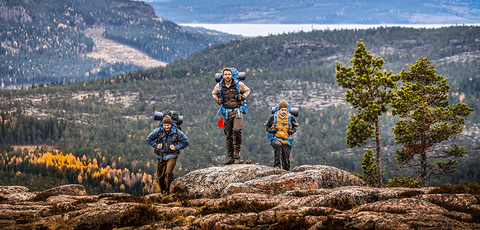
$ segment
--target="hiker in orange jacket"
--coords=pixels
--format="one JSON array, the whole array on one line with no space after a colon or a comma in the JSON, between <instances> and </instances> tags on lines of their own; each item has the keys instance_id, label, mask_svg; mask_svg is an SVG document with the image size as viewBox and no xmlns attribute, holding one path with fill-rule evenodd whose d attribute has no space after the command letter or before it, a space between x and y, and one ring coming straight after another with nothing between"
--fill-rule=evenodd
<instances>
[{"instance_id":1,"label":"hiker in orange jacket","mask_svg":"<svg viewBox=\"0 0 480 230\"><path fill-rule=\"evenodd\" d=\"M290 170L290 158L291 150L293 142L293 135L297 130L299 126L296 119L290 112L290 107L286 101L282 100L278 105L278 109L274 114L270 115L266 122L264 124L264 128L268 133L268 137L270 141L270 145L274 148L274 167L278 168L282 168L285 170Z\"/></svg>"}]
</instances>

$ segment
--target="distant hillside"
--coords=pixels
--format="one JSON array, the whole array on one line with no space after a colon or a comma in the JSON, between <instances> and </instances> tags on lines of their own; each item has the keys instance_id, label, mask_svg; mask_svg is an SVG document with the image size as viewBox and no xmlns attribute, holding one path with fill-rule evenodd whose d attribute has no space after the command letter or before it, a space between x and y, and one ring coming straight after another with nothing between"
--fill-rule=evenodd
<instances>
[{"instance_id":1,"label":"distant hillside","mask_svg":"<svg viewBox=\"0 0 480 230\"><path fill-rule=\"evenodd\" d=\"M86 29L97 28L104 30L102 37L137 50L160 62L168 63L214 45L224 43L239 37L222 34L215 34L187 32L173 22L156 17L154 10L151 6L141 2L122 0L89 1L81 0L66 0L61 2L49 0L28 1L24 0L15 1L5 0L0 0L0 42L0 70L0 88L8 88L14 86L56 82L70 82L95 78L112 76L117 74L136 70L144 67L142 63L120 59L115 62L106 62L100 59L90 58L88 54L101 46L85 34Z\"/></svg>"},{"instance_id":2,"label":"distant hillside","mask_svg":"<svg viewBox=\"0 0 480 230\"><path fill-rule=\"evenodd\" d=\"M210 95L215 83L214 74L227 65L249 73L245 82L253 92L248 99L248 113L245 117L243 133L242 158L251 160L255 163L272 166L273 162L272 150L262 125L270 114L270 108L284 98L293 106L300 108L298 119L300 124L292 151L292 167L308 164L317 164L333 166L351 172L360 172L364 148L349 149L345 142L346 129L350 120L349 116L355 112L345 103L343 90L336 85L334 64L337 60L350 67L356 42L362 39L371 54L385 59L385 70L397 73L413 64L422 56L427 56L434 63L438 74L445 76L452 87L449 96L451 102L456 103L461 101L476 109L468 118L464 131L457 139L444 143L433 151L441 151L442 147L456 144L466 147L467 153L458 166L458 170L452 177L446 176L431 179L430 185L435 186L447 183L478 182L479 155L480 117L480 27L460 26L436 29L381 28L362 30L342 30L305 32L238 40L212 47L163 67L135 71L108 78L90 80L62 85L38 85L34 88L21 90L0 92L0 146L0 150L8 154L7 158L23 156L22 152L10 153L9 145L46 145L58 146L64 154L72 153L75 157L95 160L99 166L121 169L127 168L131 173L144 172L153 176L156 160L152 149L145 141L148 134L159 125L153 118L154 111L177 110L185 117L182 129L188 135L191 145L180 154L174 176L180 176L197 169L221 165L225 158L225 139L222 129L217 127L218 106ZM381 121L385 180L398 176L408 176L410 171L395 171L395 151L398 147L393 137L392 128L399 118L386 114ZM11 161L12 171L5 172L4 183L17 181L17 185L27 185L33 183L28 175L15 175L15 162ZM44 179L61 184L59 177L50 176ZM87 187L98 190L98 184L86 181Z\"/></svg>"},{"instance_id":3,"label":"distant hillside","mask_svg":"<svg viewBox=\"0 0 480 230\"><path fill-rule=\"evenodd\" d=\"M292 0L280 1L268 0L262 1L248 0L235 2L215 0L211 1L199 0L178 0L174 1L150 0L151 4L154 8L157 16L179 23L235 23L300 24L310 23L321 24L408 24L412 23L419 24L457 24L480 23L480 4L474 0L453 0L437 1L433 0L419 1L412 0L396 1L387 1L375 0L369 1L347 0L306 0L298 1Z\"/></svg>"}]
</instances>

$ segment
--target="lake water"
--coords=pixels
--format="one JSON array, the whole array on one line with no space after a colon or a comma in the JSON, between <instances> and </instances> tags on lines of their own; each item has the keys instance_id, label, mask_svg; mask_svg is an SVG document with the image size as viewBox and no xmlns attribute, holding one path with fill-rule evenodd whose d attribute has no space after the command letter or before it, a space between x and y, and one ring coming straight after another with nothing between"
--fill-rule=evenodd
<instances>
[{"instance_id":1,"label":"lake water","mask_svg":"<svg viewBox=\"0 0 480 230\"><path fill-rule=\"evenodd\" d=\"M184 24L178 24L180 25L194 27L203 27L203 28L215 30L231 34L236 34L249 37L273 35L292 32L298 32L302 31L306 32L314 30L323 30L346 29L364 29L382 27L398 27L421 28L437 28L453 26L460 26L457 24L367 24L369 25L363 24L198 24L194 23ZM480 24L463 24L465 25L480 26Z\"/></svg>"}]
</instances>

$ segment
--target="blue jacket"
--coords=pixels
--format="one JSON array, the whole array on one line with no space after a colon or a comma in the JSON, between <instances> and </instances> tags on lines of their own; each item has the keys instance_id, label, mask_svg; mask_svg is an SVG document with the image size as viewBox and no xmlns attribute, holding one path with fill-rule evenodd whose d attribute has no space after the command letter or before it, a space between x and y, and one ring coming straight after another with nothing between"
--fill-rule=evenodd
<instances>
[{"instance_id":1,"label":"blue jacket","mask_svg":"<svg viewBox=\"0 0 480 230\"><path fill-rule=\"evenodd\" d=\"M182 131L177 129L173 124L171 130L167 136L163 127L157 128L150 133L146 140L148 144L155 148L157 148L158 143L156 142L158 136L160 132L161 135L160 142L163 143L163 147L159 150L164 156L164 161L174 157L168 155L174 155L176 158L176 152L188 146L189 145L189 141L186 135ZM175 147L175 151L170 149L170 144L173 144ZM169 156L168 159L165 159L165 156Z\"/></svg>"}]
</instances>

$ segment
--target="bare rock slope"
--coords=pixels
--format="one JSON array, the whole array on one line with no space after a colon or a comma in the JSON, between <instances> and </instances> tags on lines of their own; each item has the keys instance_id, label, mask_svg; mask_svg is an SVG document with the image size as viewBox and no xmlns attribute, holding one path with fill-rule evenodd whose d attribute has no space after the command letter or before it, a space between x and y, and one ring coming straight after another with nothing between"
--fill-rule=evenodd
<instances>
[{"instance_id":1,"label":"bare rock slope","mask_svg":"<svg viewBox=\"0 0 480 230\"><path fill-rule=\"evenodd\" d=\"M158 194L136 197L121 193L111 193L96 195L88 195L82 185L66 185L39 192L32 192L21 186L0 186L0 229L111 229L115 228L132 229L325 229L480 229L480 196L478 191L468 190L454 194L440 192L439 188L378 188L366 187L364 182L349 173L330 166L314 165L296 167L289 172L266 166L246 164L207 168L195 171L176 179L173 184L170 197Z\"/></svg>"},{"instance_id":2,"label":"bare rock slope","mask_svg":"<svg viewBox=\"0 0 480 230\"><path fill-rule=\"evenodd\" d=\"M147 68L152 68L162 66L166 66L167 63L156 60L150 57L146 54L132 47L125 45L119 43L112 40L108 39L103 36L104 30L103 28L94 28L85 30L85 35L93 39L95 44L93 52L86 54L86 56L98 59L102 59L108 62L112 63L121 62L125 63L138 65Z\"/></svg>"}]
</instances>

